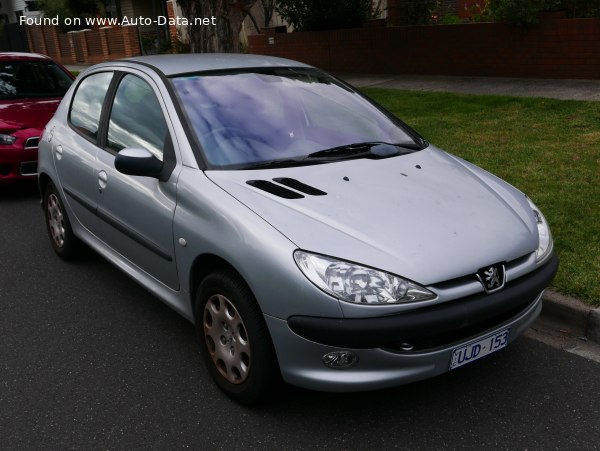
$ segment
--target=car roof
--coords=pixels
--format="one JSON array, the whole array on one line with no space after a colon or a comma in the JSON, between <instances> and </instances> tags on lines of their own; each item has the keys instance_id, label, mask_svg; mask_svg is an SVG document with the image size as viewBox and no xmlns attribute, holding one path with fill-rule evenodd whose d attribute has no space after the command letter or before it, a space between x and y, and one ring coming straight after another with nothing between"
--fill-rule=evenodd
<instances>
[{"instance_id":1,"label":"car roof","mask_svg":"<svg viewBox=\"0 0 600 451\"><path fill-rule=\"evenodd\" d=\"M312 67L303 63L287 59L268 56L244 54L205 54L183 54L155 55L127 58L119 61L135 62L152 66L168 76L177 74L221 70L267 67Z\"/></svg>"},{"instance_id":2,"label":"car roof","mask_svg":"<svg viewBox=\"0 0 600 451\"><path fill-rule=\"evenodd\" d=\"M51 58L45 55L38 54L34 53L16 52L0 52L0 61L28 60L51 60Z\"/></svg>"}]
</instances>

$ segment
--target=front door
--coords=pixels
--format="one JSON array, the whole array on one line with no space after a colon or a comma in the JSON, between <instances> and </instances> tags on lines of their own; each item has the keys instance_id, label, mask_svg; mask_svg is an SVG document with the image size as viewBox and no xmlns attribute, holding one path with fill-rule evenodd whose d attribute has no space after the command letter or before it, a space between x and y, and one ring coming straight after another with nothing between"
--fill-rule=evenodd
<instances>
[{"instance_id":1,"label":"front door","mask_svg":"<svg viewBox=\"0 0 600 451\"><path fill-rule=\"evenodd\" d=\"M153 88L153 81L131 74L125 74L118 83L108 120L105 146L97 152L97 188L99 192L98 216L101 224L101 239L132 263L172 289L179 289L179 284L175 259L173 235L173 220L176 203L176 171L172 171L161 181L156 178L125 175L117 171L114 164L116 153L125 148L145 148L162 161L173 153L171 135L159 96Z\"/></svg>"}]
</instances>

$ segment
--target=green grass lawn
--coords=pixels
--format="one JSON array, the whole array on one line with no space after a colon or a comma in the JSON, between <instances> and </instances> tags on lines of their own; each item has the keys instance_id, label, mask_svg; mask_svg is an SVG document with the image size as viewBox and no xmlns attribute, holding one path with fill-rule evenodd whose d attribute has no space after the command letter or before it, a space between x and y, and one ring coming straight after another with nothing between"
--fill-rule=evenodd
<instances>
[{"instance_id":1,"label":"green grass lawn","mask_svg":"<svg viewBox=\"0 0 600 451\"><path fill-rule=\"evenodd\" d=\"M561 260L560 269L553 283L554 288L564 294L575 296L594 306L600 305L600 102L566 101L549 99L402 91L385 89L364 89L365 92L423 135L428 141L497 175L529 195L543 212L550 224L554 239L555 249Z\"/></svg>"}]
</instances>

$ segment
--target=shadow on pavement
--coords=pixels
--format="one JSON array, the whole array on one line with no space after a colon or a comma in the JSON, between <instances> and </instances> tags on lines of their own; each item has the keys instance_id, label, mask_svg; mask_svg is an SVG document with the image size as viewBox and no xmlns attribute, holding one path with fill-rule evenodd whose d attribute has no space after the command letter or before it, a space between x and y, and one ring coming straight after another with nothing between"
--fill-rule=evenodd
<instances>
[{"instance_id":1,"label":"shadow on pavement","mask_svg":"<svg viewBox=\"0 0 600 451\"><path fill-rule=\"evenodd\" d=\"M37 181L21 181L8 184L0 184L0 202L12 201L16 201L28 199L39 198L39 193L37 183Z\"/></svg>"}]
</instances>

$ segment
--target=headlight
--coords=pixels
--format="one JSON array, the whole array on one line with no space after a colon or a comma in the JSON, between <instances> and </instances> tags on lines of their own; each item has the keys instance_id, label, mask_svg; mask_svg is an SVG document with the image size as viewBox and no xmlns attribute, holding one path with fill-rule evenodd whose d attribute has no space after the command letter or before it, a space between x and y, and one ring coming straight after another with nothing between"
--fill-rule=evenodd
<instances>
[{"instance_id":1,"label":"headlight","mask_svg":"<svg viewBox=\"0 0 600 451\"><path fill-rule=\"evenodd\" d=\"M16 137L9 135L4 134L0 134L0 145L11 145L16 141Z\"/></svg>"},{"instance_id":2,"label":"headlight","mask_svg":"<svg viewBox=\"0 0 600 451\"><path fill-rule=\"evenodd\" d=\"M536 259L538 262L542 260L551 252L553 245L550 229L547 222L545 218L541 212L533 202L527 197L529 204L533 211L537 226L539 238L539 243L538 247L536 251Z\"/></svg>"},{"instance_id":3,"label":"headlight","mask_svg":"<svg viewBox=\"0 0 600 451\"><path fill-rule=\"evenodd\" d=\"M374 305L403 303L433 299L436 295L427 289L393 274L332 258L297 250L294 254L294 259L301 270L308 279L323 291L343 301L360 304L369 304Z\"/></svg>"}]
</instances>

